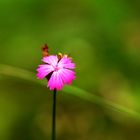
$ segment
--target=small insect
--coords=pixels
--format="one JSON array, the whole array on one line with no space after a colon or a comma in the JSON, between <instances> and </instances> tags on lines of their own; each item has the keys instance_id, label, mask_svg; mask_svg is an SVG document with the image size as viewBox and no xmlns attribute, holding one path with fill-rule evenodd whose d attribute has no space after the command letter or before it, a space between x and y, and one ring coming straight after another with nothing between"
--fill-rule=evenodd
<instances>
[{"instance_id":1,"label":"small insect","mask_svg":"<svg viewBox=\"0 0 140 140\"><path fill-rule=\"evenodd\" d=\"M43 48L42 46L42 57L46 57L50 55L49 52L49 48L47 44L44 44ZM57 58L58 56L58 61L59 61L64 57L66 57L72 59L72 58L68 56L70 55L59 53L58 53Z\"/></svg>"},{"instance_id":2,"label":"small insect","mask_svg":"<svg viewBox=\"0 0 140 140\"><path fill-rule=\"evenodd\" d=\"M72 58L68 56L70 55L60 53L59 52L57 56L59 61L64 57L66 57L72 59Z\"/></svg>"},{"instance_id":3,"label":"small insect","mask_svg":"<svg viewBox=\"0 0 140 140\"><path fill-rule=\"evenodd\" d=\"M47 44L43 44L45 45L42 47L42 56L45 57L49 56L49 49Z\"/></svg>"}]
</instances>

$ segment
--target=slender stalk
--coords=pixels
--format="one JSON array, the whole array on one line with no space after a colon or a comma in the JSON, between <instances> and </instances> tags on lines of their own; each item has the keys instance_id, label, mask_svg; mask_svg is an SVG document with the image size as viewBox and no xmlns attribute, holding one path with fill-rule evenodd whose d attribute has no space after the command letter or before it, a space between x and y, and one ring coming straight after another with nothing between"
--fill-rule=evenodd
<instances>
[{"instance_id":1,"label":"slender stalk","mask_svg":"<svg viewBox=\"0 0 140 140\"><path fill-rule=\"evenodd\" d=\"M52 140L56 140L56 94L57 90L55 89L54 88L53 95L53 105L52 118Z\"/></svg>"}]
</instances>

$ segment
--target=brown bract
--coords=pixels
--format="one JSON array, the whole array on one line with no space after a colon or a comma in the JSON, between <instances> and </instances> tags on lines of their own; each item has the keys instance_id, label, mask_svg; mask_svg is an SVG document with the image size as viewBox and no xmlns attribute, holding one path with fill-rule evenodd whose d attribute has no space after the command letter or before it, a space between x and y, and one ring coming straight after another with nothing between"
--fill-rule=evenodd
<instances>
[{"instance_id":1,"label":"brown bract","mask_svg":"<svg viewBox=\"0 0 140 140\"><path fill-rule=\"evenodd\" d=\"M44 57L49 56L49 54L48 45L46 43L42 48L42 56Z\"/></svg>"}]
</instances>

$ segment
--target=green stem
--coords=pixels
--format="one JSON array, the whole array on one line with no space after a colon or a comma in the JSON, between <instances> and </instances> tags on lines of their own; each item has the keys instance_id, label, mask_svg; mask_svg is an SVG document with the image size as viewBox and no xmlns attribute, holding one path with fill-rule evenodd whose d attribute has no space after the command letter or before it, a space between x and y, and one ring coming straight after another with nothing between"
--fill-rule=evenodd
<instances>
[{"instance_id":1,"label":"green stem","mask_svg":"<svg viewBox=\"0 0 140 140\"><path fill-rule=\"evenodd\" d=\"M56 91L57 93L56 89L54 89L53 96L53 105L52 118L52 140L55 140L56 138Z\"/></svg>"}]
</instances>

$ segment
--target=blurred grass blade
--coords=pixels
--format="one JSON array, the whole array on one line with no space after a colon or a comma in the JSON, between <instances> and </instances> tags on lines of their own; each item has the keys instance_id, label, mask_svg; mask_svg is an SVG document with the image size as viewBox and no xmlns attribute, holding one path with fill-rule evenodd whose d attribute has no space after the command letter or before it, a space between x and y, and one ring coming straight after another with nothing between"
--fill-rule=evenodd
<instances>
[{"instance_id":1,"label":"blurred grass blade","mask_svg":"<svg viewBox=\"0 0 140 140\"><path fill-rule=\"evenodd\" d=\"M42 82L41 80L37 80L36 76L34 72L31 72L27 70L20 68L15 67L13 66L2 64L0 64L0 74L9 76L13 76L19 78L20 78L31 81L39 83L43 83Z\"/></svg>"},{"instance_id":2,"label":"blurred grass blade","mask_svg":"<svg viewBox=\"0 0 140 140\"><path fill-rule=\"evenodd\" d=\"M72 86L68 86L64 87L63 91L67 93L69 93L76 96L81 98L82 99L89 101L93 103L97 103L96 104L106 108L108 108L115 111L125 113L138 119L140 119L140 113L128 108L113 102L107 100L103 98L96 95L90 93L86 91L76 87Z\"/></svg>"},{"instance_id":3,"label":"blurred grass blade","mask_svg":"<svg viewBox=\"0 0 140 140\"><path fill-rule=\"evenodd\" d=\"M140 113L133 110L120 105L110 101L106 100L103 98L96 95L90 93L84 90L77 87L71 86L65 86L63 90L63 91L67 93L78 97L84 100L94 103L96 103L96 104L106 108L110 108L112 110L124 113L137 119L140 119ZM12 76L15 77L20 78L34 82L38 83L42 85L44 85L46 84L42 81L41 80L37 80L37 79L34 72L30 72L30 71L19 68L14 67L12 66L1 64L0 65L0 75Z\"/></svg>"}]
</instances>

